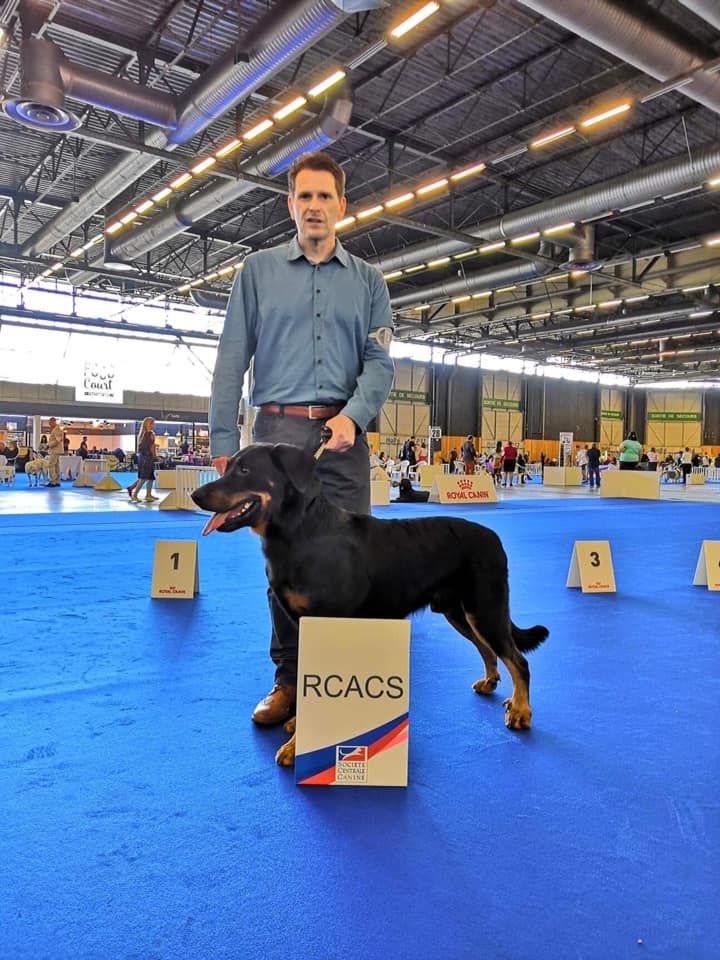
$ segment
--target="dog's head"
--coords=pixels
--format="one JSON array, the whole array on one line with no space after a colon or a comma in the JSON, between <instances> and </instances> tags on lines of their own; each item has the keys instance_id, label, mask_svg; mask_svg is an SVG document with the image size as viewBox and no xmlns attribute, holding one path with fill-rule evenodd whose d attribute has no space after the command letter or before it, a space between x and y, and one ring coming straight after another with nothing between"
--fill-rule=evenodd
<instances>
[{"instance_id":1,"label":"dog's head","mask_svg":"<svg viewBox=\"0 0 720 960\"><path fill-rule=\"evenodd\" d=\"M201 487L192 493L192 499L201 509L212 511L214 515L203 530L203 536L213 531L231 532L248 525L261 534L273 519L281 517L286 524L303 511L306 497L319 484L315 476L315 459L311 454L288 444L256 444L243 449L231 458L222 477Z\"/></svg>"}]
</instances>

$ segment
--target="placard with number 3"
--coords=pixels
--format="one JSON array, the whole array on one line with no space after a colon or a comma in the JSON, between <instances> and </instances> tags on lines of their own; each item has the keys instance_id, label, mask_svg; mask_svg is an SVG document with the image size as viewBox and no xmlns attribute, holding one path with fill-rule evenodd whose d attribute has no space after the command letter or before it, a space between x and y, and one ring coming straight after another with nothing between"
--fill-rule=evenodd
<instances>
[{"instance_id":1,"label":"placard with number 3","mask_svg":"<svg viewBox=\"0 0 720 960\"><path fill-rule=\"evenodd\" d=\"M575 541L566 586L571 587L581 587L583 592L596 593L603 593L616 592L615 578L609 541Z\"/></svg>"},{"instance_id":2,"label":"placard with number 3","mask_svg":"<svg viewBox=\"0 0 720 960\"><path fill-rule=\"evenodd\" d=\"M192 599L199 590L199 579L197 541L156 541L155 548L151 594L151 598L172 599Z\"/></svg>"}]
</instances>

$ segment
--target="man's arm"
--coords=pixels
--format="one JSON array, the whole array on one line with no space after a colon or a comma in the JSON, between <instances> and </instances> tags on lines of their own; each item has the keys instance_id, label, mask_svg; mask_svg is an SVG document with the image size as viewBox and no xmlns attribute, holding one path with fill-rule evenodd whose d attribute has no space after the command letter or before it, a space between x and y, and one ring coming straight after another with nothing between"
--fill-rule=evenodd
<instances>
[{"instance_id":1,"label":"man's arm","mask_svg":"<svg viewBox=\"0 0 720 960\"><path fill-rule=\"evenodd\" d=\"M209 418L210 448L213 459L231 457L239 448L238 410L242 392L243 380L256 347L256 301L251 262L248 262L235 278L218 347L211 391Z\"/></svg>"},{"instance_id":2,"label":"man's arm","mask_svg":"<svg viewBox=\"0 0 720 960\"><path fill-rule=\"evenodd\" d=\"M355 391L339 415L332 420L350 420L362 429L376 416L387 399L392 384L394 373L393 360L388 356L394 328L387 286L379 271L373 270L372 282L373 286L369 329L363 355L363 368L358 378ZM336 449L341 453L341 448L334 446L331 440L327 449ZM347 450L354 442L354 426L352 442L341 447ZM328 421L328 426L333 429L333 421Z\"/></svg>"}]
</instances>

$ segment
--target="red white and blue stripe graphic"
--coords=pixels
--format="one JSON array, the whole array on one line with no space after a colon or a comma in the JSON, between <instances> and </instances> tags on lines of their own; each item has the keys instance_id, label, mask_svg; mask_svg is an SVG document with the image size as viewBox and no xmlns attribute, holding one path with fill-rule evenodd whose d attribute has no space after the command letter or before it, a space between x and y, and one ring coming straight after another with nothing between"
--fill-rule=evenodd
<instances>
[{"instance_id":1,"label":"red white and blue stripe graphic","mask_svg":"<svg viewBox=\"0 0 720 960\"><path fill-rule=\"evenodd\" d=\"M335 771L337 748L345 743L367 747L367 761L408 739L409 714L406 712L383 725L367 732L355 735L330 746L295 756L296 782L303 785L332 785L335 781Z\"/></svg>"}]
</instances>

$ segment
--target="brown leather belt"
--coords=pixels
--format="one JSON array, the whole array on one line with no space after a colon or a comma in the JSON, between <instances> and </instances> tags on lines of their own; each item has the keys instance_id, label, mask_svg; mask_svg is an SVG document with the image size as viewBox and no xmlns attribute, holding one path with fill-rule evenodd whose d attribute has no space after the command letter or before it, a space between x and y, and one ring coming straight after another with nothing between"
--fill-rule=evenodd
<instances>
[{"instance_id":1,"label":"brown leather belt","mask_svg":"<svg viewBox=\"0 0 720 960\"><path fill-rule=\"evenodd\" d=\"M337 405L284 405L272 403L259 405L260 412L282 416L302 417L313 420L322 420L331 418L339 413L342 407Z\"/></svg>"}]
</instances>

